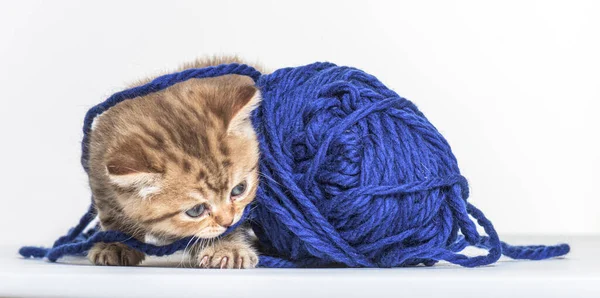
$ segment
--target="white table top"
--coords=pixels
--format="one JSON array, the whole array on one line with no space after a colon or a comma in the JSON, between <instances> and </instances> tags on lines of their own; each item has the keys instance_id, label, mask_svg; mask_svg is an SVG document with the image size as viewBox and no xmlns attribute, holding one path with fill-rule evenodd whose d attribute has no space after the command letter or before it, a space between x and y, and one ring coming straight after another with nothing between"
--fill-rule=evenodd
<instances>
[{"instance_id":1,"label":"white table top","mask_svg":"<svg viewBox=\"0 0 600 298\"><path fill-rule=\"evenodd\" d=\"M571 253L565 258L542 261L516 261L504 259L492 266L470 269L442 263L432 267L377 269L275 269L229 270L181 268L166 268L161 266L179 264L181 259L177 256L167 259L152 258L140 267L108 267L92 266L84 259L69 260L69 263L50 263L46 261L20 258L16 252L18 248L6 246L0 249L0 297L12 296L27 297L259 297L413 297L503 297L600 297L600 236L520 237L503 237L504 241L514 244L553 244L564 242L571 244Z\"/></svg>"}]
</instances>

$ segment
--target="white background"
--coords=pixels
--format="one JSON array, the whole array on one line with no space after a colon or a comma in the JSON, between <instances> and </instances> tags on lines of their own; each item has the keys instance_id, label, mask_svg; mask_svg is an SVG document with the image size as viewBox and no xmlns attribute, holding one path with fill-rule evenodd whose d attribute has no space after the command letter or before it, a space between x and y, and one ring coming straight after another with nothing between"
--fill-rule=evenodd
<instances>
[{"instance_id":1,"label":"white background","mask_svg":"<svg viewBox=\"0 0 600 298\"><path fill-rule=\"evenodd\" d=\"M89 203L89 191L84 173L79 164L82 120L86 110L137 78L171 69L181 63L205 54L234 53L273 68L306 64L316 61L328 61L357 67L375 75L401 95L415 102L449 141L472 188L471 200L487 214L501 234L600 234L600 197L597 187L600 176L599 104L600 94L600 1L460 1L456 2L436 1L387 2L365 1L214 1L24 1L0 2L0 241L15 244L48 244L76 222Z\"/></svg>"}]
</instances>

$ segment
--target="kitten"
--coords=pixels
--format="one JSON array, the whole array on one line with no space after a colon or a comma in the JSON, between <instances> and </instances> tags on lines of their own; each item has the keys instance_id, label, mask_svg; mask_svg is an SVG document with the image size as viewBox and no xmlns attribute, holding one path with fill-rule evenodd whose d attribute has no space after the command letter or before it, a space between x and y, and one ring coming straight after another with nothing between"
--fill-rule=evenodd
<instances>
[{"instance_id":1,"label":"kitten","mask_svg":"<svg viewBox=\"0 0 600 298\"><path fill-rule=\"evenodd\" d=\"M260 102L260 95L251 78L237 75L229 75L221 77L189 80L149 95L121 102L96 118L91 132L89 146L89 179L102 230L120 230L140 240L153 239L168 243L185 237L212 238L211 245L194 244L192 257L196 266L215 268L251 268L257 266L258 256L249 239L249 228L243 225L222 238L215 238L240 219L246 206L254 199L258 184L258 142L248 115ZM88 253L89 260L96 265L136 265L144 261L145 255L120 243L98 243ZM243 63L237 58L224 57L200 60L184 66L181 70L230 63Z\"/></svg>"}]
</instances>

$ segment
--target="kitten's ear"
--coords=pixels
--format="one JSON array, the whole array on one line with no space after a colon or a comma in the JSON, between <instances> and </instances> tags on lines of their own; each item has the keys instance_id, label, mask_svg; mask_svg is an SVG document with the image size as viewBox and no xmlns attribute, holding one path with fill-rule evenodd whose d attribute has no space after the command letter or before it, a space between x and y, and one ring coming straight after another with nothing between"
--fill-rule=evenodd
<instances>
[{"instance_id":1,"label":"kitten's ear","mask_svg":"<svg viewBox=\"0 0 600 298\"><path fill-rule=\"evenodd\" d=\"M247 85L236 90L234 101L231 112L231 118L228 125L228 133L232 134L253 135L254 133L250 119L251 112L259 105L261 99L260 92L255 86Z\"/></svg>"},{"instance_id":2,"label":"kitten's ear","mask_svg":"<svg viewBox=\"0 0 600 298\"><path fill-rule=\"evenodd\" d=\"M156 184L161 175L162 170L153 163L143 148L134 142L126 142L118 147L110 153L106 163L106 168L111 183L124 188L142 188L152 186Z\"/></svg>"}]
</instances>

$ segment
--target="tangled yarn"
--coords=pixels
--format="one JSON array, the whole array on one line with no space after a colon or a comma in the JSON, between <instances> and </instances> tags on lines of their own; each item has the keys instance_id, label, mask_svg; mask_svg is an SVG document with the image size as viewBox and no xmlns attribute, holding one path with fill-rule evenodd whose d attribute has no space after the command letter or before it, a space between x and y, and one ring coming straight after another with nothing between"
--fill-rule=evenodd
<instances>
[{"instance_id":1,"label":"tangled yarn","mask_svg":"<svg viewBox=\"0 0 600 298\"><path fill-rule=\"evenodd\" d=\"M264 250L258 264L263 267L393 267L423 265L430 266L441 260L467 267L475 267L494 263L503 255L516 259L544 259L563 255L569 252L568 244L552 246L511 246L501 241L492 224L481 211L467 201L469 193L467 181L461 174L449 144L413 103L401 97L385 86L373 76L354 68L337 66L330 63L315 63L306 66L280 69L271 74L263 75L248 65L230 64L185 71L160 77L147 84L120 92L90 110L85 118L82 163L87 171L87 143L92 121L97 116L119 102L158 91L191 78L203 78L229 74L247 75L253 78L263 97L261 105L255 112L252 120L260 142L261 156L260 168L262 179L252 211L244 213L251 221ZM89 225L95 217L93 205L77 225L67 234L57 240L52 248L24 247L19 252L25 257L47 258L52 262L65 255L83 254L98 242L122 242L149 255L167 255L184 248L189 238L164 246L156 246L140 242L118 231L101 231ZM467 256L460 253L467 245L487 249L487 255ZM476 223L484 229L486 236L478 233Z\"/></svg>"}]
</instances>

